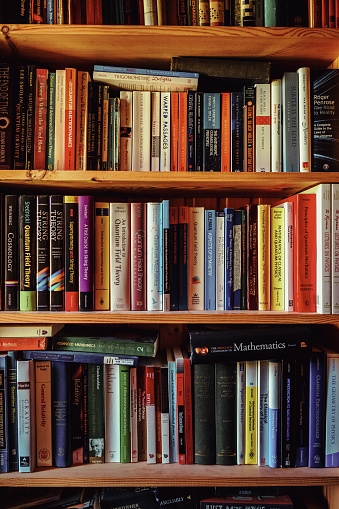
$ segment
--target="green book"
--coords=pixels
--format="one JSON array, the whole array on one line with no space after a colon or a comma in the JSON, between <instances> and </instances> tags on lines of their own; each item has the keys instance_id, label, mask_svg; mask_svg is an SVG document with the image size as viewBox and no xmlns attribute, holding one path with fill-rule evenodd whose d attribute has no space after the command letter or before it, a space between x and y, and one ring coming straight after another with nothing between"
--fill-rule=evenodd
<instances>
[{"instance_id":1,"label":"green book","mask_svg":"<svg viewBox=\"0 0 339 509\"><path fill-rule=\"evenodd\" d=\"M68 325L52 338L52 350L67 350L108 353L154 357L156 354L158 346L158 331L152 330L131 329L126 326L124 330L97 326L93 329L79 326L74 327Z\"/></svg>"},{"instance_id":2,"label":"green book","mask_svg":"<svg viewBox=\"0 0 339 509\"><path fill-rule=\"evenodd\" d=\"M20 265L20 311L36 311L37 303L36 280L36 267L37 263L36 256L36 238L37 210L37 198L33 195L19 195L19 243Z\"/></svg>"},{"instance_id":3,"label":"green book","mask_svg":"<svg viewBox=\"0 0 339 509\"><path fill-rule=\"evenodd\" d=\"M88 427L89 449L89 463L104 463L104 447L105 427L104 404L104 366L101 364L88 364Z\"/></svg>"},{"instance_id":4,"label":"green book","mask_svg":"<svg viewBox=\"0 0 339 509\"><path fill-rule=\"evenodd\" d=\"M120 366L120 463L130 463L130 395L129 397L130 389L130 374L128 366Z\"/></svg>"}]
</instances>

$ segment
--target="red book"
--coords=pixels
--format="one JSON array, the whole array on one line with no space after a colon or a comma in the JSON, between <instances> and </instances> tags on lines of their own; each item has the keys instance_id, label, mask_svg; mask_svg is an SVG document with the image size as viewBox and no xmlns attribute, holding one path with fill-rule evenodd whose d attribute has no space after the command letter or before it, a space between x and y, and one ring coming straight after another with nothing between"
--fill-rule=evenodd
<instances>
[{"instance_id":1,"label":"red book","mask_svg":"<svg viewBox=\"0 0 339 509\"><path fill-rule=\"evenodd\" d=\"M95 0L86 0L86 19L87 25L94 25L95 23Z\"/></svg>"},{"instance_id":2,"label":"red book","mask_svg":"<svg viewBox=\"0 0 339 509\"><path fill-rule=\"evenodd\" d=\"M95 24L97 25L101 25L103 24L102 7L102 0L97 0L95 1L94 10L94 14Z\"/></svg>"},{"instance_id":3,"label":"red book","mask_svg":"<svg viewBox=\"0 0 339 509\"><path fill-rule=\"evenodd\" d=\"M185 428L185 405L184 382L184 359L180 347L175 347L174 345L173 350L175 359L176 367L176 393L177 399L176 403L177 411L177 425L178 459L178 464L185 464L186 462Z\"/></svg>"},{"instance_id":4,"label":"red book","mask_svg":"<svg viewBox=\"0 0 339 509\"><path fill-rule=\"evenodd\" d=\"M76 136L76 109L77 87L77 70L73 68L66 68L65 93L65 147L64 170L75 170L75 158Z\"/></svg>"},{"instance_id":5,"label":"red book","mask_svg":"<svg viewBox=\"0 0 339 509\"><path fill-rule=\"evenodd\" d=\"M244 172L255 172L255 89L252 85L245 88L244 99Z\"/></svg>"},{"instance_id":6,"label":"red book","mask_svg":"<svg viewBox=\"0 0 339 509\"><path fill-rule=\"evenodd\" d=\"M146 372L146 367L140 364L137 368L137 396L138 430L138 461L146 461L147 457L147 443L146 420L146 378L145 380Z\"/></svg>"},{"instance_id":7,"label":"red book","mask_svg":"<svg viewBox=\"0 0 339 509\"><path fill-rule=\"evenodd\" d=\"M161 383L160 366L155 366L154 369L155 391L155 400L156 422L156 462L161 464L162 460L162 450L161 427Z\"/></svg>"},{"instance_id":8,"label":"red book","mask_svg":"<svg viewBox=\"0 0 339 509\"><path fill-rule=\"evenodd\" d=\"M185 437L186 459L186 464L194 464L194 455L193 432L192 402L192 386L191 367L191 363L190 359L186 358L184 360L184 405L185 427Z\"/></svg>"},{"instance_id":9,"label":"red book","mask_svg":"<svg viewBox=\"0 0 339 509\"><path fill-rule=\"evenodd\" d=\"M146 366L146 418L147 440L147 463L156 463L156 419L155 396L154 366Z\"/></svg>"},{"instance_id":10,"label":"red book","mask_svg":"<svg viewBox=\"0 0 339 509\"><path fill-rule=\"evenodd\" d=\"M179 113L178 136L178 171L187 171L187 92L179 92Z\"/></svg>"},{"instance_id":11,"label":"red book","mask_svg":"<svg viewBox=\"0 0 339 509\"><path fill-rule=\"evenodd\" d=\"M131 203L131 287L131 311L142 311L146 310L146 268L145 264L146 260L146 203Z\"/></svg>"},{"instance_id":12,"label":"red book","mask_svg":"<svg viewBox=\"0 0 339 509\"><path fill-rule=\"evenodd\" d=\"M179 124L178 126L179 118L179 96L178 92L172 92L171 95L171 135L170 139L171 147L171 171L178 171L178 132Z\"/></svg>"},{"instance_id":13,"label":"red book","mask_svg":"<svg viewBox=\"0 0 339 509\"><path fill-rule=\"evenodd\" d=\"M329 26L329 0L322 0L322 28L328 28Z\"/></svg>"},{"instance_id":14,"label":"red book","mask_svg":"<svg viewBox=\"0 0 339 509\"><path fill-rule=\"evenodd\" d=\"M44 170L46 166L46 141L47 119L47 93L48 69L36 69L36 88L35 111L34 145L34 170Z\"/></svg>"},{"instance_id":15,"label":"red book","mask_svg":"<svg viewBox=\"0 0 339 509\"><path fill-rule=\"evenodd\" d=\"M0 351L19 350L45 350L48 348L49 338L45 337L22 337L16 338L9 337L5 338L0 338Z\"/></svg>"},{"instance_id":16,"label":"red book","mask_svg":"<svg viewBox=\"0 0 339 509\"><path fill-rule=\"evenodd\" d=\"M231 172L231 103L230 105L231 93L222 93L221 96L221 171L226 172Z\"/></svg>"}]
</instances>

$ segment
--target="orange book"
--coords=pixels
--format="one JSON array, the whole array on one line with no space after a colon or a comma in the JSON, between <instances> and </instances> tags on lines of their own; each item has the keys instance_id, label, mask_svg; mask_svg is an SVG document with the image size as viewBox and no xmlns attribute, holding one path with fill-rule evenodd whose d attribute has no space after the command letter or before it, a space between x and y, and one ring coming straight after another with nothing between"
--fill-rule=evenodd
<instances>
[{"instance_id":1,"label":"orange book","mask_svg":"<svg viewBox=\"0 0 339 509\"><path fill-rule=\"evenodd\" d=\"M77 86L77 70L73 68L66 68L65 91L65 147L64 170L75 170L76 125L76 108Z\"/></svg>"},{"instance_id":2,"label":"orange book","mask_svg":"<svg viewBox=\"0 0 339 509\"><path fill-rule=\"evenodd\" d=\"M229 93L222 93L221 96L221 172L231 172L231 102L230 104L231 94Z\"/></svg>"},{"instance_id":3,"label":"orange book","mask_svg":"<svg viewBox=\"0 0 339 509\"><path fill-rule=\"evenodd\" d=\"M45 337L2 337L0 340L0 351L17 350L46 350L48 347L49 338Z\"/></svg>"},{"instance_id":4,"label":"orange book","mask_svg":"<svg viewBox=\"0 0 339 509\"><path fill-rule=\"evenodd\" d=\"M44 466L48 467L52 466L52 424L51 417L52 413L51 392L51 361L35 361L36 405L36 459L38 467Z\"/></svg>"},{"instance_id":5,"label":"orange book","mask_svg":"<svg viewBox=\"0 0 339 509\"><path fill-rule=\"evenodd\" d=\"M178 171L187 171L187 92L179 92L179 117L178 140Z\"/></svg>"},{"instance_id":6,"label":"orange book","mask_svg":"<svg viewBox=\"0 0 339 509\"><path fill-rule=\"evenodd\" d=\"M178 171L178 132L179 124L178 126L179 120L179 92L171 92L171 134L170 138L171 150L170 156L171 162L171 171Z\"/></svg>"}]
</instances>

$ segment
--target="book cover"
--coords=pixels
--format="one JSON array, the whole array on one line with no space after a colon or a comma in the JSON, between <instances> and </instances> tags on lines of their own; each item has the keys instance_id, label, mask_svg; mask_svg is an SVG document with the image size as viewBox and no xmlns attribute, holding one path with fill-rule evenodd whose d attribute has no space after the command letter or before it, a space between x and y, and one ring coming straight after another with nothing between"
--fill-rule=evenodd
<instances>
[{"instance_id":1,"label":"book cover","mask_svg":"<svg viewBox=\"0 0 339 509\"><path fill-rule=\"evenodd\" d=\"M6 337L0 338L0 351L17 350L15 351L26 349L44 350L48 348L49 344L49 338L41 337L33 338L24 336L24 337L13 338L11 337Z\"/></svg>"},{"instance_id":2,"label":"book cover","mask_svg":"<svg viewBox=\"0 0 339 509\"><path fill-rule=\"evenodd\" d=\"M326 385L327 381L326 366L326 353L322 350L313 348L310 354L309 369L309 443L308 454L309 452L308 465L311 468L321 468L325 466L325 428L326 406Z\"/></svg>"},{"instance_id":3,"label":"book cover","mask_svg":"<svg viewBox=\"0 0 339 509\"><path fill-rule=\"evenodd\" d=\"M46 142L47 120L47 103L48 99L47 95L48 77L48 69L38 69L36 71L36 76L35 107L34 139L34 160L32 169L37 170L45 170L46 152Z\"/></svg>"},{"instance_id":4,"label":"book cover","mask_svg":"<svg viewBox=\"0 0 339 509\"><path fill-rule=\"evenodd\" d=\"M189 207L188 240L188 310L204 310L204 226L204 207Z\"/></svg>"},{"instance_id":5,"label":"book cover","mask_svg":"<svg viewBox=\"0 0 339 509\"><path fill-rule=\"evenodd\" d=\"M50 307L51 311L64 311L65 284L65 254L64 249L65 245L64 234L64 211L63 196L59 195L50 195L49 200L50 232L50 279L49 283L50 299Z\"/></svg>"},{"instance_id":6,"label":"book cover","mask_svg":"<svg viewBox=\"0 0 339 509\"><path fill-rule=\"evenodd\" d=\"M205 92L203 98L203 131L204 135L203 156L203 171L221 171L221 152L220 148L221 128L220 105L220 93L211 93Z\"/></svg>"},{"instance_id":7,"label":"book cover","mask_svg":"<svg viewBox=\"0 0 339 509\"><path fill-rule=\"evenodd\" d=\"M311 171L311 162L312 158L311 147L311 113L310 90L310 67L302 67L297 70L299 87L298 88L299 125L299 172L303 173Z\"/></svg>"},{"instance_id":8,"label":"book cover","mask_svg":"<svg viewBox=\"0 0 339 509\"><path fill-rule=\"evenodd\" d=\"M258 310L270 310L270 286L271 288L270 279L270 209L272 207L268 204L258 204L257 212L258 210Z\"/></svg>"},{"instance_id":9,"label":"book cover","mask_svg":"<svg viewBox=\"0 0 339 509\"><path fill-rule=\"evenodd\" d=\"M245 406L245 464L257 464L258 444L258 412L257 414L258 403L257 368L258 364L257 361L246 361L245 380L246 391Z\"/></svg>"},{"instance_id":10,"label":"book cover","mask_svg":"<svg viewBox=\"0 0 339 509\"><path fill-rule=\"evenodd\" d=\"M186 441L185 426L185 409L184 386L184 359L180 347L173 347L176 369L176 401L177 423L177 433L178 455L178 464L186 464L186 446L185 439Z\"/></svg>"},{"instance_id":11,"label":"book cover","mask_svg":"<svg viewBox=\"0 0 339 509\"><path fill-rule=\"evenodd\" d=\"M105 201L95 201L94 206L94 310L110 310L110 283L109 283L110 267L110 203Z\"/></svg>"},{"instance_id":12,"label":"book cover","mask_svg":"<svg viewBox=\"0 0 339 509\"><path fill-rule=\"evenodd\" d=\"M242 92L232 92L231 95L231 172L244 172L244 125L243 110L244 98Z\"/></svg>"},{"instance_id":13,"label":"book cover","mask_svg":"<svg viewBox=\"0 0 339 509\"><path fill-rule=\"evenodd\" d=\"M255 137L256 95L256 91L254 86L244 86L243 90L244 102L243 112L244 138L244 172L255 172Z\"/></svg>"},{"instance_id":14,"label":"book cover","mask_svg":"<svg viewBox=\"0 0 339 509\"><path fill-rule=\"evenodd\" d=\"M170 140L171 133L170 129L171 111L171 92L161 92L160 101L160 167L160 171L171 171L171 160L170 156L171 148L171 138Z\"/></svg>"},{"instance_id":15,"label":"book cover","mask_svg":"<svg viewBox=\"0 0 339 509\"><path fill-rule=\"evenodd\" d=\"M204 310L216 310L216 215L215 210L209 210L209 209L205 211L205 266L205 299Z\"/></svg>"},{"instance_id":16,"label":"book cover","mask_svg":"<svg viewBox=\"0 0 339 509\"><path fill-rule=\"evenodd\" d=\"M36 464L36 437L35 414L35 384L34 361L18 360L17 367L17 384L18 404L18 442L19 464L19 472L34 472Z\"/></svg>"},{"instance_id":17,"label":"book cover","mask_svg":"<svg viewBox=\"0 0 339 509\"><path fill-rule=\"evenodd\" d=\"M313 157L312 162L312 171L319 172L335 172L339 170L338 147L339 134L339 129L337 109L338 105L339 77L339 69L327 69L323 70L317 69L312 69L310 75L311 106L312 118L311 144Z\"/></svg>"},{"instance_id":18,"label":"book cover","mask_svg":"<svg viewBox=\"0 0 339 509\"><path fill-rule=\"evenodd\" d=\"M198 85L198 77L170 76L147 74L132 74L124 72L113 72L97 70L94 69L93 74L93 81L108 84L114 91L126 90L151 92L156 91L179 91L196 90ZM165 71L157 71L161 73Z\"/></svg>"},{"instance_id":19,"label":"book cover","mask_svg":"<svg viewBox=\"0 0 339 509\"><path fill-rule=\"evenodd\" d=\"M36 196L32 195L19 195L19 242L20 264L20 311L36 311Z\"/></svg>"},{"instance_id":20,"label":"book cover","mask_svg":"<svg viewBox=\"0 0 339 509\"><path fill-rule=\"evenodd\" d=\"M280 386L281 380L281 365L280 361L269 360L268 369L268 426L269 430L268 451L268 465L272 468L276 468L280 467L280 442L281 438L280 417L280 408L281 400L280 402L281 390Z\"/></svg>"},{"instance_id":21,"label":"book cover","mask_svg":"<svg viewBox=\"0 0 339 509\"><path fill-rule=\"evenodd\" d=\"M185 429L184 427L185 435L185 452L186 464L194 464L194 446L193 423L193 411L192 396L193 392L192 383L192 372L191 363L190 359L184 357L183 366L184 364L184 415Z\"/></svg>"},{"instance_id":22,"label":"book cover","mask_svg":"<svg viewBox=\"0 0 339 509\"><path fill-rule=\"evenodd\" d=\"M9 399L8 368L8 359L6 354L1 354L0 357L0 421L2 424L0 427L0 473L5 473L9 472L9 459L10 455L9 442Z\"/></svg>"},{"instance_id":23,"label":"book cover","mask_svg":"<svg viewBox=\"0 0 339 509\"><path fill-rule=\"evenodd\" d=\"M109 115L110 100L109 93L109 89L108 85L103 87L102 112L102 145L101 164L101 168L104 172L110 170L110 167L108 157L109 150L108 143ZM120 128L119 126L118 132L120 132ZM119 98L114 98L117 99L119 102Z\"/></svg>"},{"instance_id":24,"label":"book cover","mask_svg":"<svg viewBox=\"0 0 339 509\"><path fill-rule=\"evenodd\" d=\"M121 160L120 171L132 171L132 104L133 96L132 91L122 90L120 92L120 152Z\"/></svg>"},{"instance_id":25,"label":"book cover","mask_svg":"<svg viewBox=\"0 0 339 509\"><path fill-rule=\"evenodd\" d=\"M52 449L52 409L51 366L51 362L47 360L48 361L35 361L35 390L36 412L36 462L38 467L45 466L51 467L53 458Z\"/></svg>"},{"instance_id":26,"label":"book cover","mask_svg":"<svg viewBox=\"0 0 339 509\"><path fill-rule=\"evenodd\" d=\"M63 198L64 214L64 235L65 275L65 294L64 299L65 311L78 311L79 307L79 251L78 228L79 224L78 211L78 196L65 195Z\"/></svg>"},{"instance_id":27,"label":"book cover","mask_svg":"<svg viewBox=\"0 0 339 509\"><path fill-rule=\"evenodd\" d=\"M203 96L204 92L196 92L195 97L195 171L203 171Z\"/></svg>"},{"instance_id":28,"label":"book cover","mask_svg":"<svg viewBox=\"0 0 339 509\"><path fill-rule=\"evenodd\" d=\"M146 220L146 203L131 203L131 208L130 212L131 216L131 310L136 311L143 311L147 309L146 294L146 233L147 229Z\"/></svg>"},{"instance_id":29,"label":"book cover","mask_svg":"<svg viewBox=\"0 0 339 509\"><path fill-rule=\"evenodd\" d=\"M225 212L221 211L216 213L216 310L223 311L225 308Z\"/></svg>"},{"instance_id":30,"label":"book cover","mask_svg":"<svg viewBox=\"0 0 339 509\"><path fill-rule=\"evenodd\" d=\"M93 258L94 253L93 238L94 214L94 201L93 196L87 196L78 196L79 238L79 311L92 311L94 302Z\"/></svg>"},{"instance_id":31,"label":"book cover","mask_svg":"<svg viewBox=\"0 0 339 509\"><path fill-rule=\"evenodd\" d=\"M105 444L104 440L105 434L105 430L104 426L105 422L104 409L104 366L101 364L94 364L92 363L88 365L88 428L89 450L89 463L94 464L104 463L105 454Z\"/></svg>"},{"instance_id":32,"label":"book cover","mask_svg":"<svg viewBox=\"0 0 339 509\"><path fill-rule=\"evenodd\" d=\"M183 206L179 205L178 210L179 214L178 223L178 243L177 252L179 268L179 282L174 284L174 290L178 284L179 300L179 310L184 311L188 309L188 255L189 249L188 238L189 218L188 213L189 207L184 205Z\"/></svg>"},{"instance_id":33,"label":"book cover","mask_svg":"<svg viewBox=\"0 0 339 509\"><path fill-rule=\"evenodd\" d=\"M271 284L270 306L271 310L282 311L285 309L285 277L284 279L285 261L284 251L285 245L284 239L285 229L285 212L284 208L278 207L271 207L271 238L270 242L271 246L271 274L270 278Z\"/></svg>"},{"instance_id":34,"label":"book cover","mask_svg":"<svg viewBox=\"0 0 339 509\"><path fill-rule=\"evenodd\" d=\"M151 96L151 162L150 171L160 171L160 161L161 139L162 134L161 127L162 116L161 115L161 91L152 91Z\"/></svg>"},{"instance_id":35,"label":"book cover","mask_svg":"<svg viewBox=\"0 0 339 509\"><path fill-rule=\"evenodd\" d=\"M163 243L162 202L148 202L146 205L146 222L147 226L146 235L146 277L147 311L161 311L163 308L163 264L162 253Z\"/></svg>"},{"instance_id":36,"label":"book cover","mask_svg":"<svg viewBox=\"0 0 339 509\"><path fill-rule=\"evenodd\" d=\"M151 93L148 91L135 91L134 89L133 94L132 107L133 111L132 130L132 171L150 171L151 165L151 154L150 150L151 144Z\"/></svg>"},{"instance_id":37,"label":"book cover","mask_svg":"<svg viewBox=\"0 0 339 509\"><path fill-rule=\"evenodd\" d=\"M70 387L70 429L71 441L72 465L83 464L84 460L84 445L83 422L83 403L84 399L83 395L84 375L83 364L74 362L69 365L70 377L69 381Z\"/></svg>"},{"instance_id":38,"label":"book cover","mask_svg":"<svg viewBox=\"0 0 339 509\"><path fill-rule=\"evenodd\" d=\"M222 92L221 95L221 172L231 172L231 152L230 148L231 144L231 94L228 92Z\"/></svg>"},{"instance_id":39,"label":"book cover","mask_svg":"<svg viewBox=\"0 0 339 509\"><path fill-rule=\"evenodd\" d=\"M269 360L260 360L258 363L258 432L258 466L265 466L269 464L269 438L270 440L269 429Z\"/></svg>"},{"instance_id":40,"label":"book cover","mask_svg":"<svg viewBox=\"0 0 339 509\"><path fill-rule=\"evenodd\" d=\"M52 370L52 432L53 444L52 448L53 454L53 466L62 468L69 467L72 463L71 435L70 432L70 396L69 371L70 365L66 362L51 362Z\"/></svg>"},{"instance_id":41,"label":"book cover","mask_svg":"<svg viewBox=\"0 0 339 509\"><path fill-rule=\"evenodd\" d=\"M155 400L156 426L156 463L162 463L162 445L161 438L162 440L161 427L161 385L160 368L162 364L161 359L156 359L154 367L154 378Z\"/></svg>"},{"instance_id":42,"label":"book cover","mask_svg":"<svg viewBox=\"0 0 339 509\"><path fill-rule=\"evenodd\" d=\"M130 254L131 250L130 241L130 205L127 203L109 203L110 213L109 219L110 237L109 246L106 246L106 257L109 253L110 259L110 263L105 268L105 275L107 279L109 273L111 274L110 289L107 293L110 293L110 310L115 311L130 310L130 277L131 273ZM107 285L107 280L102 283Z\"/></svg>"},{"instance_id":43,"label":"book cover","mask_svg":"<svg viewBox=\"0 0 339 509\"><path fill-rule=\"evenodd\" d=\"M19 310L19 260L17 254L19 250L18 205L18 195L5 195L5 251L4 255L5 267L5 272L4 276L5 280L4 291L4 309L8 311L14 311Z\"/></svg>"},{"instance_id":44,"label":"book cover","mask_svg":"<svg viewBox=\"0 0 339 509\"><path fill-rule=\"evenodd\" d=\"M87 168L87 149L86 151L88 140L88 102L89 98L88 89L88 84L90 80L90 76L88 72L79 70L77 73L76 109L76 124L75 167L74 169L78 171L85 171Z\"/></svg>"},{"instance_id":45,"label":"book cover","mask_svg":"<svg viewBox=\"0 0 339 509\"><path fill-rule=\"evenodd\" d=\"M120 463L128 463L131 461L130 438L130 368L127 366L119 366L120 382Z\"/></svg>"},{"instance_id":46,"label":"book cover","mask_svg":"<svg viewBox=\"0 0 339 509\"><path fill-rule=\"evenodd\" d=\"M271 172L282 172L282 93L281 89L282 85L281 79L279 78L271 81Z\"/></svg>"},{"instance_id":47,"label":"book cover","mask_svg":"<svg viewBox=\"0 0 339 509\"><path fill-rule=\"evenodd\" d=\"M339 463L339 445L338 422L339 401L338 396L338 387L337 380L338 382L339 357L338 353L330 349L326 348L327 359L326 374L327 378L326 395L326 409L325 432L325 467L336 467Z\"/></svg>"},{"instance_id":48,"label":"book cover","mask_svg":"<svg viewBox=\"0 0 339 509\"><path fill-rule=\"evenodd\" d=\"M299 172L299 113L298 106L299 100L298 95L299 85L298 74L295 72L284 72L282 79L282 114L283 166L282 168L284 172Z\"/></svg>"},{"instance_id":49,"label":"book cover","mask_svg":"<svg viewBox=\"0 0 339 509\"><path fill-rule=\"evenodd\" d=\"M237 464L244 464L245 438L245 399L246 395L245 384L245 371L246 367L245 362L237 362L237 369L236 392L236 411L237 409L236 418L236 438Z\"/></svg>"},{"instance_id":50,"label":"book cover","mask_svg":"<svg viewBox=\"0 0 339 509\"><path fill-rule=\"evenodd\" d=\"M338 232L339 228L339 188L338 184L333 183L331 186L331 235L332 239L331 252L331 310L332 314L339 314L339 266L338 262L339 252L339 236Z\"/></svg>"},{"instance_id":51,"label":"book cover","mask_svg":"<svg viewBox=\"0 0 339 509\"><path fill-rule=\"evenodd\" d=\"M271 172L271 166L270 152L271 142L271 109L270 88L270 84L255 84L256 96L256 116L255 121L256 129L255 171L260 172Z\"/></svg>"},{"instance_id":52,"label":"book cover","mask_svg":"<svg viewBox=\"0 0 339 509\"><path fill-rule=\"evenodd\" d=\"M215 464L216 458L215 429L215 401L214 397L215 385L215 371L213 363L207 364L195 364L192 366L194 391L193 396L193 414L194 436L194 463L204 465Z\"/></svg>"},{"instance_id":53,"label":"book cover","mask_svg":"<svg viewBox=\"0 0 339 509\"><path fill-rule=\"evenodd\" d=\"M216 465L237 465L237 390L236 386L237 382L237 363L228 362L230 363L215 363L215 422L216 444Z\"/></svg>"},{"instance_id":54,"label":"book cover","mask_svg":"<svg viewBox=\"0 0 339 509\"><path fill-rule=\"evenodd\" d=\"M16 104L15 134L14 161L14 169L26 169L26 126L27 128L26 119L26 108L28 79L27 78L28 69L26 65L20 65L18 68L18 94Z\"/></svg>"},{"instance_id":55,"label":"book cover","mask_svg":"<svg viewBox=\"0 0 339 509\"><path fill-rule=\"evenodd\" d=\"M233 310L233 276L234 254L234 239L233 235L234 225L234 209L230 207L226 207L224 210L225 214L225 310Z\"/></svg>"},{"instance_id":56,"label":"book cover","mask_svg":"<svg viewBox=\"0 0 339 509\"><path fill-rule=\"evenodd\" d=\"M50 310L50 290L49 286L50 276L50 217L49 195L38 195L37 198L37 261L37 282L36 286L37 290L37 311L46 311Z\"/></svg>"}]
</instances>

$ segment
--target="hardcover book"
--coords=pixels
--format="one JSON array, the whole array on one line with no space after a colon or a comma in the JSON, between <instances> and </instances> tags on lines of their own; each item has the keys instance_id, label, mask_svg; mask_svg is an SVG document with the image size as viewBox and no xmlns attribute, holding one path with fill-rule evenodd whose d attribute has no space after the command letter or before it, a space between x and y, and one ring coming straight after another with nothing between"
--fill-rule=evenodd
<instances>
[{"instance_id":1,"label":"hardcover book","mask_svg":"<svg viewBox=\"0 0 339 509\"><path fill-rule=\"evenodd\" d=\"M36 464L36 438L35 415L35 384L34 361L19 360L17 364L17 378L18 384L17 388L18 394L18 441L19 463L19 472L34 472Z\"/></svg>"},{"instance_id":2,"label":"hardcover book","mask_svg":"<svg viewBox=\"0 0 339 509\"><path fill-rule=\"evenodd\" d=\"M130 259L130 205L127 203L110 203L110 214L109 218L110 230L110 244L105 246L106 256L110 254L110 263L105 268L106 272L105 275L107 279L103 283L107 285L108 274L111 273L110 296L110 310L117 311L130 310L130 276L131 272Z\"/></svg>"},{"instance_id":3,"label":"hardcover book","mask_svg":"<svg viewBox=\"0 0 339 509\"><path fill-rule=\"evenodd\" d=\"M52 451L52 402L51 398L52 393L51 382L51 362L47 360L45 361L37 361L34 363L35 367L35 380L36 402L36 458L37 466L47 466L51 467L53 458Z\"/></svg>"},{"instance_id":4,"label":"hardcover book","mask_svg":"<svg viewBox=\"0 0 339 509\"><path fill-rule=\"evenodd\" d=\"M36 196L32 195L19 195L19 242L20 264L20 311L36 311L36 304L36 237Z\"/></svg>"},{"instance_id":5,"label":"hardcover book","mask_svg":"<svg viewBox=\"0 0 339 509\"><path fill-rule=\"evenodd\" d=\"M94 206L94 279L94 310L110 310L110 283L109 279L110 273L110 230L110 206L109 202L95 201Z\"/></svg>"},{"instance_id":6,"label":"hardcover book","mask_svg":"<svg viewBox=\"0 0 339 509\"><path fill-rule=\"evenodd\" d=\"M299 132L298 128L299 124L298 95L298 74L295 72L285 72L282 79L282 111L283 155L283 172L299 172Z\"/></svg>"},{"instance_id":7,"label":"hardcover book","mask_svg":"<svg viewBox=\"0 0 339 509\"><path fill-rule=\"evenodd\" d=\"M51 195L49 204L50 226L50 279L49 283L50 297L50 307L51 311L60 311L64 310L65 276L64 230L64 213L63 196L59 195Z\"/></svg>"},{"instance_id":8,"label":"hardcover book","mask_svg":"<svg viewBox=\"0 0 339 509\"><path fill-rule=\"evenodd\" d=\"M94 216L93 196L78 196L78 203L79 231L79 307L79 311L92 311L94 306L94 296L93 263L94 251L93 238Z\"/></svg>"},{"instance_id":9,"label":"hardcover book","mask_svg":"<svg viewBox=\"0 0 339 509\"><path fill-rule=\"evenodd\" d=\"M146 223L146 203L131 203L131 285L131 310L136 311L143 311L147 309L146 294L146 232L147 228Z\"/></svg>"},{"instance_id":10,"label":"hardcover book","mask_svg":"<svg viewBox=\"0 0 339 509\"><path fill-rule=\"evenodd\" d=\"M189 219L188 230L189 240L188 244L189 248L188 255L188 310L204 310L204 207L189 207Z\"/></svg>"},{"instance_id":11,"label":"hardcover book","mask_svg":"<svg viewBox=\"0 0 339 509\"><path fill-rule=\"evenodd\" d=\"M237 400L236 395L237 373L237 362L215 363L215 410L216 442L216 465L233 465L237 464Z\"/></svg>"},{"instance_id":12,"label":"hardcover book","mask_svg":"<svg viewBox=\"0 0 339 509\"><path fill-rule=\"evenodd\" d=\"M37 198L37 274L37 311L46 311L50 310L50 290L49 286L50 282L50 269L51 265L50 252L50 216L49 195L38 195Z\"/></svg>"},{"instance_id":13,"label":"hardcover book","mask_svg":"<svg viewBox=\"0 0 339 509\"><path fill-rule=\"evenodd\" d=\"M64 196L64 234L65 274L65 311L78 311L79 307L79 253L78 230L78 196Z\"/></svg>"},{"instance_id":14,"label":"hardcover book","mask_svg":"<svg viewBox=\"0 0 339 509\"><path fill-rule=\"evenodd\" d=\"M9 459L10 455L9 444L9 401L8 368L8 358L6 354L1 354L0 357L0 422L3 424L0 428L0 473L7 473L9 470Z\"/></svg>"},{"instance_id":15,"label":"hardcover book","mask_svg":"<svg viewBox=\"0 0 339 509\"><path fill-rule=\"evenodd\" d=\"M212 363L206 364L196 364L192 366L194 391L193 398L193 406L194 442L194 463L204 465L215 464L216 458L215 429L215 402L214 398L215 384L215 369Z\"/></svg>"},{"instance_id":16,"label":"hardcover book","mask_svg":"<svg viewBox=\"0 0 339 509\"><path fill-rule=\"evenodd\" d=\"M19 248L18 210L18 195L5 195L5 251L4 255L5 265L5 272L4 276L5 280L4 305L5 310L10 311L15 311L19 309L19 260L17 255Z\"/></svg>"},{"instance_id":17,"label":"hardcover book","mask_svg":"<svg viewBox=\"0 0 339 509\"><path fill-rule=\"evenodd\" d=\"M69 371L70 365L66 362L52 362L52 412L53 462L53 466L58 467L69 467L72 463L71 435L70 432L70 398ZM34 361L25 361L29 363Z\"/></svg>"},{"instance_id":18,"label":"hardcover book","mask_svg":"<svg viewBox=\"0 0 339 509\"><path fill-rule=\"evenodd\" d=\"M92 363L88 365L88 427L89 449L89 463L98 464L104 462L105 454L105 445L104 440L105 434L104 425L105 421L104 412L104 365Z\"/></svg>"}]
</instances>

